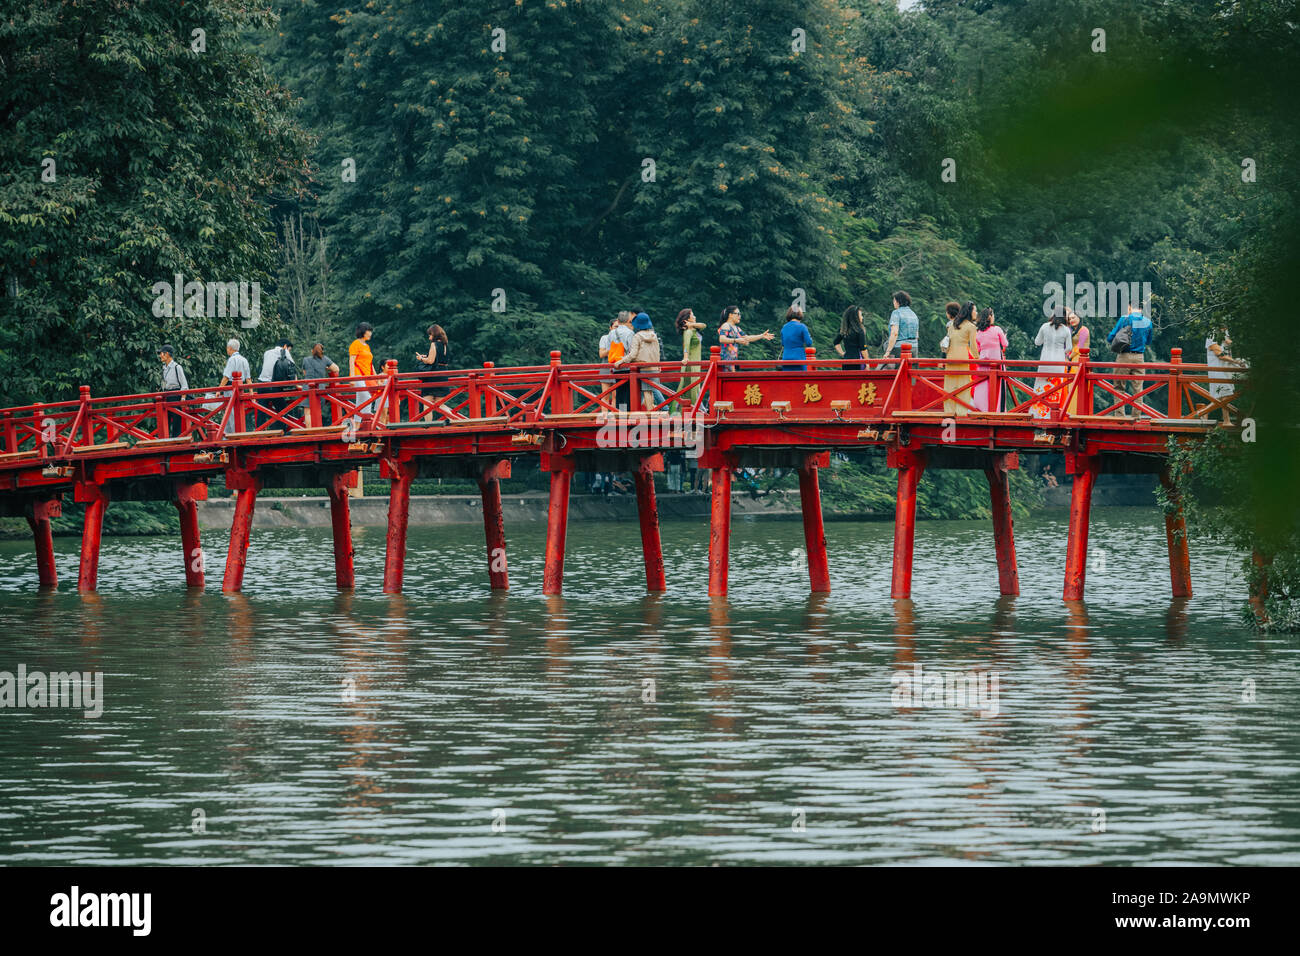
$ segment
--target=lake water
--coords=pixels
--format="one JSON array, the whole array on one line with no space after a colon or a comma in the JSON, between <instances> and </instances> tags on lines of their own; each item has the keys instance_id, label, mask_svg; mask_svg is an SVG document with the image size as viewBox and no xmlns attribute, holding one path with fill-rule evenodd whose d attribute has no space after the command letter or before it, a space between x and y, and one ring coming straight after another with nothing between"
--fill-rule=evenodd
<instances>
[{"instance_id":1,"label":"lake water","mask_svg":"<svg viewBox=\"0 0 1300 956\"><path fill-rule=\"evenodd\" d=\"M564 598L541 597L542 526L508 527L511 593L489 595L479 527L412 528L404 596L382 597L383 529L357 529L357 592L335 592L328 530L255 531L243 596L219 594L225 538L212 533L207 593L185 592L178 541L156 537L105 540L97 596L75 593L76 540L57 539L62 588L39 595L30 545L0 541L0 671L101 671L104 713L95 720L69 709L0 709L0 864L820 863L1300 864L1300 661L1293 638L1258 635L1237 623L1244 589L1234 554L1193 537L1194 599L1171 601L1162 523L1155 509L1094 510L1087 607L1062 604L1065 515L1016 522L1023 595L999 600L988 522L920 522L913 602L889 600L891 524L828 523L832 595L809 597L798 522L734 522L730 601L706 597L707 526L702 522L664 524L669 593L646 597L636 522L571 524ZM986 695L972 702L899 697L920 664L923 681L971 673Z\"/></svg>"}]
</instances>

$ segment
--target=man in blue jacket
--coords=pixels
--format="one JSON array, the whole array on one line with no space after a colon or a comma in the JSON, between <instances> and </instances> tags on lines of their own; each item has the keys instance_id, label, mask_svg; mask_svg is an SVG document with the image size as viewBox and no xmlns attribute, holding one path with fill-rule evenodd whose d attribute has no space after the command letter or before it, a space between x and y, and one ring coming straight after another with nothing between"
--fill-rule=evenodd
<instances>
[{"instance_id":1,"label":"man in blue jacket","mask_svg":"<svg viewBox=\"0 0 1300 956\"><path fill-rule=\"evenodd\" d=\"M1151 319L1142 313L1140 306L1134 304L1126 315L1121 316L1107 338L1108 343L1112 342L1121 329L1129 328L1131 337L1127 346L1116 353L1115 362L1137 364L1144 363L1146 350L1153 336L1153 327ZM1144 383L1140 377L1118 383L1121 389L1135 395L1142 389ZM1137 411L1132 407L1117 409L1116 415L1134 415Z\"/></svg>"}]
</instances>

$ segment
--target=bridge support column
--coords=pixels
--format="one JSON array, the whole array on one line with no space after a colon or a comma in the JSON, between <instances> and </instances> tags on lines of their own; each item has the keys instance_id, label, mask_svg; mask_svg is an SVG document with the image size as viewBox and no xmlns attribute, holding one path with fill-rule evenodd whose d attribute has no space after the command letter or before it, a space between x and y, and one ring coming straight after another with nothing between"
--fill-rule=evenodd
<instances>
[{"instance_id":1,"label":"bridge support column","mask_svg":"<svg viewBox=\"0 0 1300 956\"><path fill-rule=\"evenodd\" d=\"M548 595L562 594L568 509L573 465L571 461L551 458L550 494L548 511L543 582L543 594Z\"/></svg>"},{"instance_id":2,"label":"bridge support column","mask_svg":"<svg viewBox=\"0 0 1300 956\"><path fill-rule=\"evenodd\" d=\"M51 519L61 516L61 500L57 497L36 501L28 507L26 517L33 534L36 555L39 585L42 589L56 588L58 581L53 546Z\"/></svg>"},{"instance_id":3,"label":"bridge support column","mask_svg":"<svg viewBox=\"0 0 1300 956\"><path fill-rule=\"evenodd\" d=\"M240 470L231 470L226 473L226 486L238 492L223 578L222 589L223 593L236 593L240 591L245 570L257 495L262 485L256 475Z\"/></svg>"},{"instance_id":4,"label":"bridge support column","mask_svg":"<svg viewBox=\"0 0 1300 956\"><path fill-rule=\"evenodd\" d=\"M184 567L187 587L201 589L205 587L205 557L202 551L197 511L197 502L207 500L207 482L178 482L174 484L173 501L178 513L182 543Z\"/></svg>"},{"instance_id":5,"label":"bridge support column","mask_svg":"<svg viewBox=\"0 0 1300 956\"><path fill-rule=\"evenodd\" d=\"M916 497L918 485L926 464L924 452L900 448L890 448L887 454L887 463L898 470L892 577L891 582L891 599L910 599L914 543Z\"/></svg>"},{"instance_id":6,"label":"bridge support column","mask_svg":"<svg viewBox=\"0 0 1300 956\"><path fill-rule=\"evenodd\" d=\"M390 489L387 525L385 561L383 584L383 592L391 594L401 593L403 585L411 485L418 469L412 462L392 462L386 465L384 477L390 478Z\"/></svg>"},{"instance_id":7,"label":"bridge support column","mask_svg":"<svg viewBox=\"0 0 1300 956\"><path fill-rule=\"evenodd\" d=\"M1090 514L1091 497L1099 467L1096 457L1072 453L1066 453L1067 473L1074 475L1072 484L1063 599L1067 601L1079 601L1083 599L1087 565L1087 548Z\"/></svg>"},{"instance_id":8,"label":"bridge support column","mask_svg":"<svg viewBox=\"0 0 1300 956\"><path fill-rule=\"evenodd\" d=\"M1192 597L1192 591L1188 545L1186 534L1185 518L1180 498L1169 473L1166 471L1161 473L1161 480L1170 498L1176 505L1176 510L1172 513L1165 513L1165 523L1171 578L1172 596L1176 598Z\"/></svg>"},{"instance_id":9,"label":"bridge support column","mask_svg":"<svg viewBox=\"0 0 1300 956\"><path fill-rule=\"evenodd\" d=\"M655 487L654 482L654 473L663 469L662 455L655 455L641 459L634 478L636 491L647 591L652 592L666 592L666 582Z\"/></svg>"},{"instance_id":10,"label":"bridge support column","mask_svg":"<svg viewBox=\"0 0 1300 956\"><path fill-rule=\"evenodd\" d=\"M339 590L349 590L355 587L354 561L354 549L351 532L349 495L359 479L359 472L354 470L332 474L327 487L330 502L336 586Z\"/></svg>"},{"instance_id":11,"label":"bridge support column","mask_svg":"<svg viewBox=\"0 0 1300 956\"><path fill-rule=\"evenodd\" d=\"M1009 492L1008 472L1018 468L1018 454L995 455L993 462L985 470L990 489L993 528L1000 594L1007 596L1019 595L1018 569L1013 532L1013 523Z\"/></svg>"},{"instance_id":12,"label":"bridge support column","mask_svg":"<svg viewBox=\"0 0 1300 956\"><path fill-rule=\"evenodd\" d=\"M820 496L818 469L829 465L829 453L819 453L808 457L798 471L803 525L811 593L830 593L830 586L827 552Z\"/></svg>"},{"instance_id":13,"label":"bridge support column","mask_svg":"<svg viewBox=\"0 0 1300 956\"><path fill-rule=\"evenodd\" d=\"M482 504L490 589L494 591L509 590L507 558L500 480L511 476L511 464L509 460L502 460L484 470L478 481Z\"/></svg>"},{"instance_id":14,"label":"bridge support column","mask_svg":"<svg viewBox=\"0 0 1300 956\"><path fill-rule=\"evenodd\" d=\"M97 586L97 576L103 520L109 497L107 489L100 484L80 483L74 486L74 500L85 505L82 541L80 555L78 585L78 591L95 591Z\"/></svg>"},{"instance_id":15,"label":"bridge support column","mask_svg":"<svg viewBox=\"0 0 1300 956\"><path fill-rule=\"evenodd\" d=\"M724 464L712 469L709 553L709 579L708 596L713 597L725 597L728 590L732 468Z\"/></svg>"}]
</instances>

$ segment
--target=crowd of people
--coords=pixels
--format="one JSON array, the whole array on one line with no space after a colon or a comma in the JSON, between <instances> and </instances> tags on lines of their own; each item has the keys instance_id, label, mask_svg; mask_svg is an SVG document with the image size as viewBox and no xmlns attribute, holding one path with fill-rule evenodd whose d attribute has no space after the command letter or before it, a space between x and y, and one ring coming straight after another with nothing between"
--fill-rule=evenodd
<instances>
[{"instance_id":1,"label":"crowd of people","mask_svg":"<svg viewBox=\"0 0 1300 956\"><path fill-rule=\"evenodd\" d=\"M946 303L947 332L939 343L943 366L944 412L952 416L999 412L1026 399L1003 379L985 373L1006 356L1010 341L991 307L980 309L970 301ZM1091 332L1073 309L1058 307L1039 329L1033 343L1039 350L1031 414L1045 419L1065 401L1076 414L1080 396L1068 387L1069 368L1091 344ZM669 359L647 311L638 308L619 311L598 343L598 358L615 375L638 366L642 409L662 404L664 386L659 375ZM743 347L778 338L770 329L748 335L741 327L741 309L734 305L723 308L714 334L688 307L679 312L674 323L681 342L680 408L694 407L699 395L699 376L690 377L691 364L701 362L706 344L718 344L724 368L735 369ZM342 373L340 366L327 355L323 343L314 343L300 366L294 356L292 342L285 337L263 352L257 382L317 381L304 387L324 388L320 380ZM1144 363L1155 333L1151 318L1136 304L1117 320L1106 338L1111 355L1091 357L1130 366ZM364 379L370 385L357 390L357 408L383 422L388 409L372 407L376 396L372 325L360 322L347 351L347 375ZM893 292L887 332L880 358L897 359L905 345L918 358L920 322L907 291ZM871 358L861 306L845 308L832 344L845 369L861 370ZM804 371L813 339L803 310L793 306L786 311L779 337L781 346L778 368ZM1206 338L1206 363L1212 367L1209 390L1216 401L1233 393L1233 372L1246 364L1233 356L1226 328ZM450 367L450 344L445 330L437 324L427 327L428 352L414 352L418 370L444 370ZM241 342L233 337L228 343L219 385L227 386L237 373L243 382L252 381L250 363L241 353ZM161 391L178 393L190 387L170 345L159 350L162 366ZM309 403L304 403L303 422L306 426L330 426L329 402L321 402L317 422ZM614 405L631 408L630 379L614 379ZM1116 388L1135 396L1144 386L1140 375L1116 379ZM259 403L279 413L290 399L271 390ZM168 413L168 434L179 433L180 415ZM246 430L247 423L227 422L227 432ZM1116 414L1133 414L1132 406L1119 406ZM439 386L431 383L424 390L436 394ZM601 487L617 489L612 479Z\"/></svg>"}]
</instances>

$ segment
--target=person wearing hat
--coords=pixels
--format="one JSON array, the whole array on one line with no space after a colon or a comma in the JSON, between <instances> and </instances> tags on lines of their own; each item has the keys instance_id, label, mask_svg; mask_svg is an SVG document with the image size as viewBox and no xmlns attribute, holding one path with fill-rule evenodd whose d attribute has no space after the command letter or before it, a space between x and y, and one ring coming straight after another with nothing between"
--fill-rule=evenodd
<instances>
[{"instance_id":1,"label":"person wearing hat","mask_svg":"<svg viewBox=\"0 0 1300 956\"><path fill-rule=\"evenodd\" d=\"M174 360L172 345L163 345L159 350L158 355L162 365L162 375L161 390L164 394L164 400L169 403L179 402L181 398L179 393L189 388L185 373L180 364ZM164 424L165 437L176 437L183 431L183 419L179 413L168 410Z\"/></svg>"},{"instance_id":2,"label":"person wearing hat","mask_svg":"<svg viewBox=\"0 0 1300 956\"><path fill-rule=\"evenodd\" d=\"M638 312L631 323L634 334L631 346L616 365L629 365L634 362L639 363L658 363L661 358L660 342L649 317L645 312ZM657 403L657 379L643 375L641 379L642 393L642 410L651 411ZM642 370L643 373L656 373L660 371L659 366L651 364Z\"/></svg>"}]
</instances>

